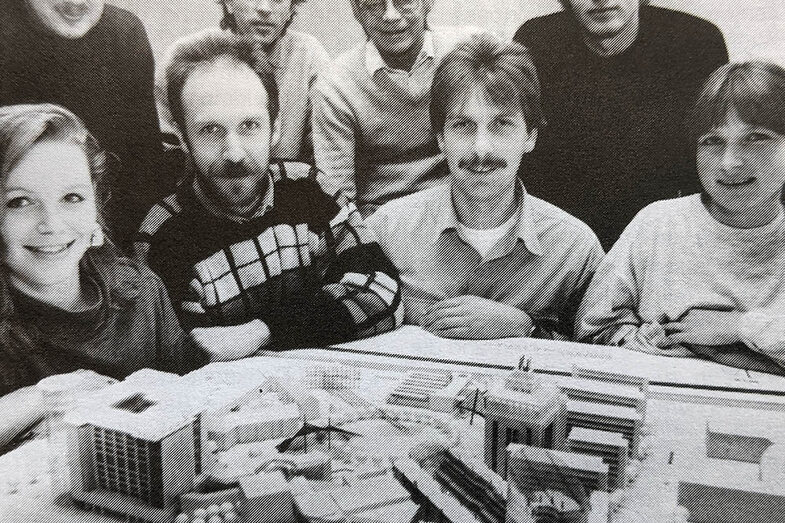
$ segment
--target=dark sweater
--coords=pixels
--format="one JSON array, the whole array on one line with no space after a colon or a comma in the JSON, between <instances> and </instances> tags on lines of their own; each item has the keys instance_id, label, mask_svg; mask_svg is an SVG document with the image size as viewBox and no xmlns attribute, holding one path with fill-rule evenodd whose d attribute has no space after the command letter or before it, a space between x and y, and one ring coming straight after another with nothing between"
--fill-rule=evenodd
<instances>
[{"instance_id":1,"label":"dark sweater","mask_svg":"<svg viewBox=\"0 0 785 523\"><path fill-rule=\"evenodd\" d=\"M146 267L139 268L127 261L121 260L101 269L111 282L111 289L102 288L91 273L83 271L83 283L95 298L88 310L72 312L38 301L17 291L11 290L15 311L36 344L34 349L23 349L19 346L1 347L2 367L0 374L0 396L24 386L31 385L46 376L82 369L89 369L120 380L135 371L147 367L179 373L195 368L200 362L186 341L161 280Z\"/></svg>"},{"instance_id":2,"label":"dark sweater","mask_svg":"<svg viewBox=\"0 0 785 523\"><path fill-rule=\"evenodd\" d=\"M141 21L133 13L107 4L97 25L81 38L70 40L46 32L30 20L22 0L0 0L0 105L49 102L64 106L82 118L103 147L119 157L121 166L111 169L108 179L111 193L108 217L113 239L123 247L127 246L145 213L155 201L169 192L174 185L161 178L159 166L161 151L160 134L153 93L154 62L149 42Z\"/></svg>"},{"instance_id":3,"label":"dark sweater","mask_svg":"<svg viewBox=\"0 0 785 523\"><path fill-rule=\"evenodd\" d=\"M397 328L403 319L397 270L383 253L374 235L365 225L354 205L340 206L324 192L312 176L296 179L289 178L293 171L307 169L304 164L284 163L274 165L273 206L258 216L242 222L216 215L203 205L193 188L192 180L182 184L178 191L152 208L136 237L137 252L145 256L150 267L162 278L176 307L183 305L189 311L179 310L182 324L187 329L198 326L224 326L242 324L258 318L267 324L272 334L272 349L320 345L372 335Z\"/></svg>"},{"instance_id":4,"label":"dark sweater","mask_svg":"<svg viewBox=\"0 0 785 523\"><path fill-rule=\"evenodd\" d=\"M513 40L530 48L542 84L543 104L547 125L541 129L537 146L521 166L521 174L531 192L581 219L594 229L607 251L637 212L653 201L699 192L701 188L694 168L694 150L685 138L684 118L705 79L718 67L729 60L721 32L709 22L686 14L661 8L643 6L640 13L640 32L634 45L617 56L600 57L584 44L577 22L570 13L561 12L527 21L517 32Z\"/></svg>"}]
</instances>

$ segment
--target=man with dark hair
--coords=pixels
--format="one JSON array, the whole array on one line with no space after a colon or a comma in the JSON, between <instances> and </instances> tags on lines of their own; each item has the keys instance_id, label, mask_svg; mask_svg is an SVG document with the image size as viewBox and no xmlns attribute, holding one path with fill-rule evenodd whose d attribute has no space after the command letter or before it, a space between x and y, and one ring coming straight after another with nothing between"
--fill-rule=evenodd
<instances>
[{"instance_id":1,"label":"man with dark hair","mask_svg":"<svg viewBox=\"0 0 785 523\"><path fill-rule=\"evenodd\" d=\"M542 83L544 112L548 125L542 129L537 147L527 162L527 174L535 179L539 195L586 221L597 233L605 248L609 249L635 214L654 201L700 191L692 152L684 139L683 118L703 82L711 72L729 60L722 33L710 22L682 13L648 5L646 0L561 0L565 11L530 20L520 27L513 39L530 49Z\"/></svg>"},{"instance_id":2,"label":"man with dark hair","mask_svg":"<svg viewBox=\"0 0 785 523\"><path fill-rule=\"evenodd\" d=\"M81 118L103 147L119 159L119 165L111 165L108 183L111 192L107 216L113 240L124 247L129 246L134 232L150 206L174 186L160 177L159 164L162 149L153 92L153 58L146 32L141 22L134 14L98 0L0 0L0 105L47 102L64 106Z\"/></svg>"},{"instance_id":3,"label":"man with dark hair","mask_svg":"<svg viewBox=\"0 0 785 523\"><path fill-rule=\"evenodd\" d=\"M313 119L315 160L320 172L319 181L329 194L341 193L354 200L365 217L386 201L442 183L447 169L428 118L430 87L435 69L442 57L477 30L469 27L428 27L427 17L435 0L350 0L354 13L368 39L336 58L315 84L312 94L314 107Z\"/></svg>"},{"instance_id":4,"label":"man with dark hair","mask_svg":"<svg viewBox=\"0 0 785 523\"><path fill-rule=\"evenodd\" d=\"M270 164L270 152L280 135L277 90L272 69L253 41L227 33L207 33L175 47L167 71L168 96L173 115L187 147L193 169L175 193L152 207L136 238L136 251L164 281L186 330L213 359L243 358L261 347L278 348L317 345L357 338L393 329L400 323L400 296L397 273L352 205L341 207L320 189L308 164L287 163Z\"/></svg>"},{"instance_id":5,"label":"man with dark hair","mask_svg":"<svg viewBox=\"0 0 785 523\"><path fill-rule=\"evenodd\" d=\"M382 247L400 270L407 323L417 323L440 337L485 339L536 335L571 337L574 315L603 252L595 235L584 223L552 205L528 193L517 175L522 158L533 149L542 123L539 81L527 50L515 43L504 44L490 35L476 36L447 55L436 72L431 92L430 119L449 166L448 183L383 204L368 220Z\"/></svg>"},{"instance_id":6,"label":"man with dark hair","mask_svg":"<svg viewBox=\"0 0 785 523\"><path fill-rule=\"evenodd\" d=\"M219 0L223 14L219 28L212 28L184 37L170 47L165 56L158 74L157 93L162 128L167 132L178 135L177 127L171 119L166 94L164 71L170 59L171 52L181 43L200 37L204 34L225 31L252 38L266 56L271 65L279 91L281 110L280 114L281 138L273 148L272 157L281 160L311 161L313 154L311 135L311 109L309 90L317 75L329 60L328 52L313 36L289 28L296 15L298 7L307 0Z\"/></svg>"}]
</instances>

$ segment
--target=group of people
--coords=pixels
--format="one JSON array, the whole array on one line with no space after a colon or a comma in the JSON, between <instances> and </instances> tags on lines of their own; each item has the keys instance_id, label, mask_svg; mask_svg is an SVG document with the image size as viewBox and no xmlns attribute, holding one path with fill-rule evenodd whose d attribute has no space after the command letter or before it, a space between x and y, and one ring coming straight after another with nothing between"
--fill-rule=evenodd
<instances>
[{"instance_id":1,"label":"group of people","mask_svg":"<svg viewBox=\"0 0 785 523\"><path fill-rule=\"evenodd\" d=\"M5 203L0 214L0 412L0 444L40 417L42 408L34 384L44 376L86 368L118 379L143 366L183 373L210 361L242 358L260 350L325 345L393 330L407 321L442 337L481 339L535 336L621 346L654 354L702 357L751 369L785 374L785 69L765 62L730 63L720 30L704 20L634 0L563 0L564 11L525 22L510 43L471 27L430 27L427 16L434 0L348 0L368 39L331 61L317 39L288 28L304 0L221 0L221 25L177 40L156 70L143 26L132 13L95 0L0 0L0 185Z\"/></svg>"}]
</instances>

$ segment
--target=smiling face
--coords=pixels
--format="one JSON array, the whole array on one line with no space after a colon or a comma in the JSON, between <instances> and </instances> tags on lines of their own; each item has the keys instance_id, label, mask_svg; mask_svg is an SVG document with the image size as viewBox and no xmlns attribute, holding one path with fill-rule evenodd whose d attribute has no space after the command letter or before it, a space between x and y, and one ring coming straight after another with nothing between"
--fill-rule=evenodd
<instances>
[{"instance_id":1,"label":"smiling face","mask_svg":"<svg viewBox=\"0 0 785 523\"><path fill-rule=\"evenodd\" d=\"M237 32L242 35L250 35L266 46L271 45L278 40L285 30L294 13L291 0L228 0L226 4L229 11L234 17L237 24Z\"/></svg>"},{"instance_id":2,"label":"smiling face","mask_svg":"<svg viewBox=\"0 0 785 523\"><path fill-rule=\"evenodd\" d=\"M91 238L97 227L96 197L86 156L81 146L65 141L45 140L33 145L7 174L3 188L3 208L0 229L3 262L9 270L10 283L21 290L31 289L34 293L57 285L79 285L79 262L91 244Z\"/></svg>"},{"instance_id":3,"label":"smiling face","mask_svg":"<svg viewBox=\"0 0 785 523\"><path fill-rule=\"evenodd\" d=\"M383 58L391 57L395 58L418 53L422 47L424 38L426 19L430 5L430 0L353 0L355 15L368 37L378 49Z\"/></svg>"},{"instance_id":4,"label":"smiling face","mask_svg":"<svg viewBox=\"0 0 785 523\"><path fill-rule=\"evenodd\" d=\"M762 225L773 219L779 211L781 194L785 180L785 136L766 128L750 124L741 120L736 110L731 108L726 115L725 122L697 138L697 166L701 183L710 200L709 209L716 218L725 223L733 223L735 218L746 216L757 217L764 223L750 223L749 226Z\"/></svg>"},{"instance_id":5,"label":"smiling face","mask_svg":"<svg viewBox=\"0 0 785 523\"><path fill-rule=\"evenodd\" d=\"M490 200L514 192L518 169L523 156L534 148L538 131L529 132L520 104L514 103L500 104L492 102L483 88L475 87L463 101L458 101L447 111L443 132L437 136L439 144L447 159L450 171L453 190L471 200Z\"/></svg>"},{"instance_id":6,"label":"smiling face","mask_svg":"<svg viewBox=\"0 0 785 523\"><path fill-rule=\"evenodd\" d=\"M260 79L249 66L222 58L215 62L202 64L187 79L181 95L186 139L201 183L228 212L243 214L258 201L265 189L271 144L278 139L278 124L271 126L267 93Z\"/></svg>"},{"instance_id":7,"label":"smiling face","mask_svg":"<svg viewBox=\"0 0 785 523\"><path fill-rule=\"evenodd\" d=\"M611 38L619 34L631 24L635 24L639 16L640 0L569 0L570 8L584 31L590 35L599 38Z\"/></svg>"},{"instance_id":8,"label":"smiling face","mask_svg":"<svg viewBox=\"0 0 785 523\"><path fill-rule=\"evenodd\" d=\"M51 32L64 38L75 39L83 36L98 23L103 13L104 5L104 0L25 0L29 11L41 25Z\"/></svg>"}]
</instances>

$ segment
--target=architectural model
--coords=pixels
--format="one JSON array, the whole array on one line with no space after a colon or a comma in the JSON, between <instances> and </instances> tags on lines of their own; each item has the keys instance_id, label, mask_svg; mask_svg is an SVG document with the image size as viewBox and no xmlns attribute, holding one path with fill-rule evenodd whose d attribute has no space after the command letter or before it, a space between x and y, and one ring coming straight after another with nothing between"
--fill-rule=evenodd
<instances>
[{"instance_id":1,"label":"architectural model","mask_svg":"<svg viewBox=\"0 0 785 523\"><path fill-rule=\"evenodd\" d=\"M659 404L647 402L648 386L645 380L604 369L575 368L573 376L554 379L528 371L496 372L491 376L427 369L385 373L382 380L369 377L370 371L343 371L336 365L319 366L290 363L269 370L262 364L236 362L211 365L183 377L145 370L97 392L66 416L69 432L70 494L79 507L111 513L141 523L303 523L315 522L376 523L438 522L443 523L534 523L552 521L596 523L649 521L627 516L637 503L628 496L640 487L657 493L657 505L644 507L663 521L785 523L785 439L781 422L708 418L700 436L671 451L660 441L656 456L642 460L642 421Z\"/></svg>"}]
</instances>

